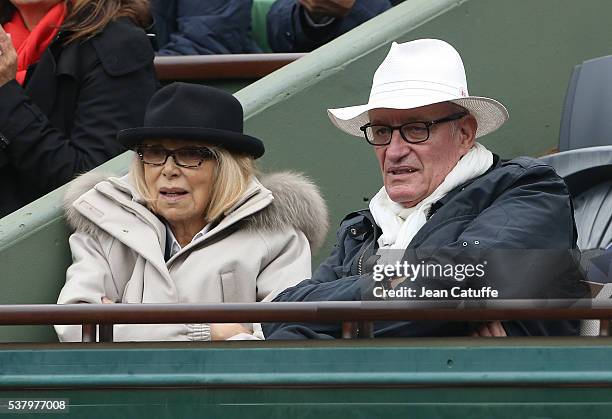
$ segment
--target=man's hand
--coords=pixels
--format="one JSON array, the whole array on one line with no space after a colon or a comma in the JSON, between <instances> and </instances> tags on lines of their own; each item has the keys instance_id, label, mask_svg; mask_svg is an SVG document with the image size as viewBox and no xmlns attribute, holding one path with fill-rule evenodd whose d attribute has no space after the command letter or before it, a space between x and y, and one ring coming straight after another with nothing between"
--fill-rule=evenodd
<instances>
[{"instance_id":1,"label":"man's hand","mask_svg":"<svg viewBox=\"0 0 612 419\"><path fill-rule=\"evenodd\" d=\"M347 15L353 7L356 0L298 0L299 4L303 6L313 18L332 17L337 18L341 18Z\"/></svg>"},{"instance_id":2,"label":"man's hand","mask_svg":"<svg viewBox=\"0 0 612 419\"><path fill-rule=\"evenodd\" d=\"M106 296L102 296L104 297L101 297L101 302L104 304L114 304L114 302L107 297Z\"/></svg>"},{"instance_id":3,"label":"man's hand","mask_svg":"<svg viewBox=\"0 0 612 419\"><path fill-rule=\"evenodd\" d=\"M476 330L470 335L473 337L505 337L507 336L502 324L499 320L494 322L488 322L483 324Z\"/></svg>"},{"instance_id":4,"label":"man's hand","mask_svg":"<svg viewBox=\"0 0 612 419\"><path fill-rule=\"evenodd\" d=\"M238 323L221 323L217 324L211 324L211 340L225 340L240 333L252 334L252 331L246 328L242 325Z\"/></svg>"},{"instance_id":5,"label":"man's hand","mask_svg":"<svg viewBox=\"0 0 612 419\"><path fill-rule=\"evenodd\" d=\"M12 80L15 79L17 71L17 53L11 41L10 35L5 32L0 24L0 87Z\"/></svg>"}]
</instances>

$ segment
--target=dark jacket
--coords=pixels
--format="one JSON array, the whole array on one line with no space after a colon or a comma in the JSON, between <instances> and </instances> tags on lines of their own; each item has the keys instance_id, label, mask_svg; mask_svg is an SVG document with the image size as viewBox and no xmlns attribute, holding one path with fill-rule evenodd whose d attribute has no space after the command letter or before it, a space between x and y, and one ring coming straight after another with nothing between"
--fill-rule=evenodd
<instances>
[{"instance_id":1,"label":"dark jacket","mask_svg":"<svg viewBox=\"0 0 612 419\"><path fill-rule=\"evenodd\" d=\"M501 163L496 155L494 165L487 173L456 188L432 206L428 220L415 236L403 255L403 260L416 264L425 261L429 263L478 263L488 260L487 275L483 281L466 281L462 283L436 278L423 278L414 282L406 281L401 284L416 288L443 289L458 285L463 289L484 284L499 290L501 299L520 298L567 298L572 299L584 297L587 291L580 279L572 253L576 246L576 236L571 203L566 185L553 169L537 160L524 157ZM332 253L315 272L312 278L282 292L274 301L335 301L371 299L374 284L371 271L376 262L377 238L381 234L368 210L352 213L344 219L338 232L338 241ZM466 336L475 329L475 325L461 322L375 322L375 336ZM307 325L271 323L263 325L267 339L323 338L340 337L340 326L336 324ZM577 322L503 322L508 335L564 335L577 333Z\"/></svg>"},{"instance_id":2,"label":"dark jacket","mask_svg":"<svg viewBox=\"0 0 612 419\"><path fill-rule=\"evenodd\" d=\"M392 4L386 0L357 0L349 13L343 19L334 19L330 24L318 27L314 27L306 21L305 10L296 0L276 0L269 10L267 17L267 26L268 42L273 52L309 52L319 47L389 9Z\"/></svg>"},{"instance_id":3,"label":"dark jacket","mask_svg":"<svg viewBox=\"0 0 612 419\"><path fill-rule=\"evenodd\" d=\"M28 70L24 89L14 79L0 88L0 216L4 216L69 181L76 175L90 170L126 150L116 140L117 130L142 125L146 104L157 88L153 64L154 53L144 31L123 18L109 24L100 34L85 42L73 42L64 46L65 33L59 35L46 50L40 60Z\"/></svg>"},{"instance_id":4,"label":"dark jacket","mask_svg":"<svg viewBox=\"0 0 612 419\"><path fill-rule=\"evenodd\" d=\"M261 51L250 35L251 27L251 14L252 0L152 0L151 4L155 22L155 30L157 35L158 55L191 55L252 53Z\"/></svg>"}]
</instances>

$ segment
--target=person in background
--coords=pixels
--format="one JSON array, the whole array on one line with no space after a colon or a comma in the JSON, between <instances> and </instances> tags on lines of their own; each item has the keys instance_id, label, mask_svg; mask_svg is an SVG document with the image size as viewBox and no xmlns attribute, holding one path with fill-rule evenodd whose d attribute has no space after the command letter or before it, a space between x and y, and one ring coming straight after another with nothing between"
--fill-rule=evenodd
<instances>
[{"instance_id":1,"label":"person in background","mask_svg":"<svg viewBox=\"0 0 612 419\"><path fill-rule=\"evenodd\" d=\"M143 28L151 23L147 0L12 0L0 2L0 130L0 218L71 180L76 175L87 171L126 150L116 140L116 134L121 129L142 124L146 104L158 87L153 65L154 52Z\"/></svg>"},{"instance_id":2,"label":"person in background","mask_svg":"<svg viewBox=\"0 0 612 419\"><path fill-rule=\"evenodd\" d=\"M238 54L262 52L251 36L251 14L252 0L152 0L151 4L154 17L158 48L157 55L165 56L170 55Z\"/></svg>"},{"instance_id":3,"label":"person in background","mask_svg":"<svg viewBox=\"0 0 612 419\"><path fill-rule=\"evenodd\" d=\"M268 43L274 52L308 52L317 48L387 10L393 5L387 0L276 0L269 10L267 17L267 23Z\"/></svg>"},{"instance_id":4,"label":"person in background","mask_svg":"<svg viewBox=\"0 0 612 419\"><path fill-rule=\"evenodd\" d=\"M67 271L66 282L58 299L58 304L91 303L209 303L269 301L282 290L311 275L311 250L321 246L327 231L327 208L316 187L302 176L286 172L257 177L253 160L263 155L264 147L261 140L243 133L243 110L237 99L227 92L196 84L174 83L156 92L147 109L144 127L124 130L118 134L123 145L137 151L128 175L118 178L88 174L72 183L66 199L67 218L76 231L69 239L74 262ZM246 339L263 338L259 327L236 324L171 324L167 325L117 325L114 329L114 341L219 340L240 336ZM81 341L81 326L55 326L61 341Z\"/></svg>"}]
</instances>

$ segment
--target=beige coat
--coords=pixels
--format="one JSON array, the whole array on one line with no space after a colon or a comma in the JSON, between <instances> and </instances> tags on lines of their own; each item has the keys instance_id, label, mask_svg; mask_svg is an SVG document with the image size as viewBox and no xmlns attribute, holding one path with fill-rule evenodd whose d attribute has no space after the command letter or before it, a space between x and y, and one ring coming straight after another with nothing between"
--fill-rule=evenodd
<instances>
[{"instance_id":1,"label":"beige coat","mask_svg":"<svg viewBox=\"0 0 612 419\"><path fill-rule=\"evenodd\" d=\"M145 207L127 178L110 178L103 180L85 174L74 183L67 196L67 219L76 231L70 238L73 261L67 272L66 282L58 299L58 304L85 303L99 304L103 295L118 303L203 303L268 301L284 289L311 276L311 249L319 246L325 238L327 227L327 209L316 187L300 175L289 173L279 173L262 178L264 185L254 178L243 198L221 221L198 240L186 246L169 260L165 262L166 226ZM210 340L210 327L206 324L181 324L177 325L115 325L114 335L115 341ZM61 341L81 341L80 326L55 326Z\"/></svg>"}]
</instances>

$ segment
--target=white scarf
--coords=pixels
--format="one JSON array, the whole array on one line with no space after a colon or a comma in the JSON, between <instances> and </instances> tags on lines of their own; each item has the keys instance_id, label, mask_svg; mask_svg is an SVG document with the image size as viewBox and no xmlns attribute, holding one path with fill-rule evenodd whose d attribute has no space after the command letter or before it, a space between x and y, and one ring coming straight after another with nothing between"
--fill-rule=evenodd
<instances>
[{"instance_id":1,"label":"white scarf","mask_svg":"<svg viewBox=\"0 0 612 419\"><path fill-rule=\"evenodd\" d=\"M383 233L378 240L379 247L385 249L405 249L416 234L427 221L426 217L433 203L441 199L449 192L461 184L481 175L489 169L493 162L493 154L480 143L475 143L471 150L463 157L459 161L433 193L414 206L406 208L390 199L384 186L379 191L370 202L369 207L376 224L382 229Z\"/></svg>"}]
</instances>

